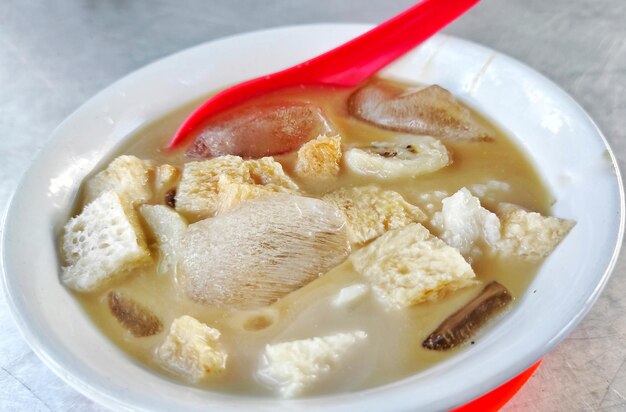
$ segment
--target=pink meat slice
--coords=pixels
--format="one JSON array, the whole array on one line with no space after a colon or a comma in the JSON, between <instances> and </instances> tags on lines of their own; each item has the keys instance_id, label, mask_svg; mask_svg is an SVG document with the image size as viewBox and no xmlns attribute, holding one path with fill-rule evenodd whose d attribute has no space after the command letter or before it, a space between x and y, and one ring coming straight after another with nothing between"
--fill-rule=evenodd
<instances>
[{"instance_id":1,"label":"pink meat slice","mask_svg":"<svg viewBox=\"0 0 626 412\"><path fill-rule=\"evenodd\" d=\"M478 122L467 107L463 106L449 91L437 85L430 85L413 88L404 88L392 84L375 81L359 89L352 94L349 100L348 106L351 115L382 128L408 133L423 135L429 135L449 140L460 141L489 141L493 139Z\"/></svg>"},{"instance_id":2,"label":"pink meat slice","mask_svg":"<svg viewBox=\"0 0 626 412\"><path fill-rule=\"evenodd\" d=\"M305 103L276 103L259 106L247 107L231 113L226 117L217 120L204 128L187 151L186 156L193 158L209 158L225 155L236 155L246 158L258 158L287 153L297 150L304 143L320 135L331 131L331 127L319 108L311 104Z\"/></svg>"}]
</instances>

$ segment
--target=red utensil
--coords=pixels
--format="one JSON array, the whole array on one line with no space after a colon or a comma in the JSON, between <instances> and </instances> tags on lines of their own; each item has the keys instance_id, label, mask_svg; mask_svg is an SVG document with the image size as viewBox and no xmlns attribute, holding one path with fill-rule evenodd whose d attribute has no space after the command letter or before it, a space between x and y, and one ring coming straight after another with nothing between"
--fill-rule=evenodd
<instances>
[{"instance_id":1,"label":"red utensil","mask_svg":"<svg viewBox=\"0 0 626 412\"><path fill-rule=\"evenodd\" d=\"M358 37L340 46L314 58L287 69L238 84L215 95L206 101L185 120L175 134L168 147L172 149L178 146L194 130L208 118L222 111L245 101L277 90L304 85L313 86L353 87L362 82L439 31L478 2L480 0L423 0L414 6Z\"/></svg>"},{"instance_id":2,"label":"red utensil","mask_svg":"<svg viewBox=\"0 0 626 412\"><path fill-rule=\"evenodd\" d=\"M463 406L454 409L448 412L498 412L505 404L509 402L531 377L540 365L542 361L542 359L519 375L490 392L482 396Z\"/></svg>"}]
</instances>

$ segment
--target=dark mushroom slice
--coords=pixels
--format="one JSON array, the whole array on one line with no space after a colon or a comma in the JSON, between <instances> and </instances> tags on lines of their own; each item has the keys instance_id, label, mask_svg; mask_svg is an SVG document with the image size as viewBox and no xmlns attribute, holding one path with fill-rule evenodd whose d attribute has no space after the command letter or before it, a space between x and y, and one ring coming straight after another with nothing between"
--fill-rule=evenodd
<instances>
[{"instance_id":1,"label":"dark mushroom slice","mask_svg":"<svg viewBox=\"0 0 626 412\"><path fill-rule=\"evenodd\" d=\"M145 337L157 334L162 330L162 324L158 317L146 308L129 298L116 291L111 291L108 295L108 304L112 314L134 337Z\"/></svg>"},{"instance_id":2,"label":"dark mushroom slice","mask_svg":"<svg viewBox=\"0 0 626 412\"><path fill-rule=\"evenodd\" d=\"M452 141L492 141L493 137L482 127L470 110L461 103L447 90L437 85L427 85L416 88L406 88L380 81L374 81L354 92L349 98L348 107L350 114L362 120L382 128L396 131L421 135L428 135Z\"/></svg>"},{"instance_id":3,"label":"dark mushroom slice","mask_svg":"<svg viewBox=\"0 0 626 412\"><path fill-rule=\"evenodd\" d=\"M427 349L441 351L453 348L461 344L471 337L488 319L498 312L512 301L512 297L510 293L504 286L495 281L490 283L482 290L480 294L459 310L449 317L433 332L423 341L422 346Z\"/></svg>"}]
</instances>

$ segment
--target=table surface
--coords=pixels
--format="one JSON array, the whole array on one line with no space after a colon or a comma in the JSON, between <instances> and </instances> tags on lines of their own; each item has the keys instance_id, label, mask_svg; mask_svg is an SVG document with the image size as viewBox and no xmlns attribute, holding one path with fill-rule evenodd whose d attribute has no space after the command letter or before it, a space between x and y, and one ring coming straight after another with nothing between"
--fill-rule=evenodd
<instances>
[{"instance_id":1,"label":"table surface","mask_svg":"<svg viewBox=\"0 0 626 412\"><path fill-rule=\"evenodd\" d=\"M21 174L57 124L92 95L127 73L154 60L190 46L227 35L277 26L323 22L380 22L414 3L409 0L322 0L311 2L292 0L188 0L178 1L156 0L61 0L52 2L25 0L2 0L0 14L0 214L4 210ZM444 31L472 40L517 58L551 78L580 102L603 130L616 153L623 171L626 155L626 0L484 0L470 13ZM529 382L504 409L510 411L626 411L626 260L622 256L602 296L578 328L548 356ZM4 298L0 297L0 411L97 411L103 409L73 390L49 371L22 340L11 318Z\"/></svg>"}]
</instances>

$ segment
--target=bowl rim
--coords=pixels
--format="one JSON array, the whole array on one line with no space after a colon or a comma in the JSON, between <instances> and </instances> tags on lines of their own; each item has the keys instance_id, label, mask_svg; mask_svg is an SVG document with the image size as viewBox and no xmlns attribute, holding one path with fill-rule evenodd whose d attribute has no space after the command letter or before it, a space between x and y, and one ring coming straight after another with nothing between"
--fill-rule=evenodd
<instances>
[{"instance_id":1,"label":"bowl rim","mask_svg":"<svg viewBox=\"0 0 626 412\"><path fill-rule=\"evenodd\" d=\"M20 333L34 353L58 376L73 388L95 401L107 407L134 410L151 410L144 406L132 402L109 391L101 385L88 383L82 376L75 375L72 370L55 359L55 354L27 323L14 299L8 285L8 276L6 268L8 235L6 229L8 220L13 212L16 195L24 189L24 181L32 172L30 166L22 175L5 208L1 221L2 235L0 239L0 267L2 271L1 282L3 292L12 317ZM609 261L597 285L589 294L589 298L572 319L566 324L561 329L546 346L548 352L564 339L578 324L589 311L606 285L618 259L623 240L625 221L625 198L622 178L616 157L606 138L599 128L578 102L545 76L510 56L498 53L502 56L562 91L571 105L577 107L600 138L610 158L617 182L619 201L619 225L616 241ZM175 58L180 54L204 47L213 43L225 41L234 41L241 38L266 34L283 34L292 30L335 28L339 27L348 29L365 30L374 26L367 24L337 23L320 23L314 24L281 26L268 29L246 32L205 42L166 56L135 70L111 84L84 102L68 116L51 132L50 137L34 157L31 164L38 162L45 154L60 129L80 114L82 108L90 102L97 99L110 88L146 69L157 65L163 61ZM497 377L493 376L490 382L481 386L494 388L514 377L540 359L543 354L537 354L533 359L519 359L509 371ZM474 389L459 398L463 403L474 399L481 395L483 391L475 385ZM448 37L472 47L487 49L485 46L453 36L440 34L435 37ZM353 395L387 388L388 384L347 395ZM310 401L323 398L307 398L293 401Z\"/></svg>"}]
</instances>

